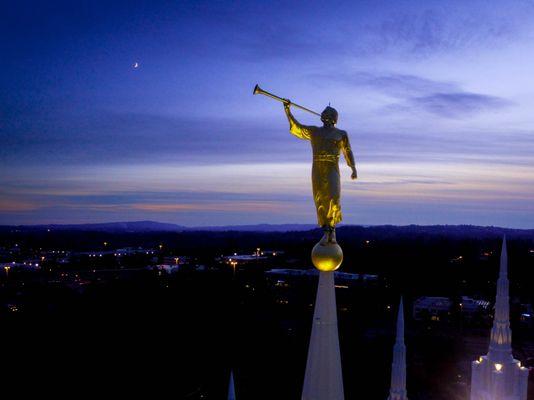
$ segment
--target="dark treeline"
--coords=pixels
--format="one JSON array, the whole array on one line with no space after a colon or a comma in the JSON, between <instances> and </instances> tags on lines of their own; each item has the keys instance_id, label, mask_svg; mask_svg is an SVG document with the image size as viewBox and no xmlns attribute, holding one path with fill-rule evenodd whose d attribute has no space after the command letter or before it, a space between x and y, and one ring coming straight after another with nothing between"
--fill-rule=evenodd
<instances>
[{"instance_id":1,"label":"dark treeline","mask_svg":"<svg viewBox=\"0 0 534 400\"><path fill-rule=\"evenodd\" d=\"M525 296L534 296L534 270L529 267L534 259L534 254L528 251L534 249L534 231L466 226L407 226L403 227L387 226L367 227L349 226L338 228L338 239L343 248L345 259L342 270L348 272L384 273L400 291L412 291L417 294L457 291L471 294L492 295L498 266L502 236L507 234L509 249L510 277L518 293ZM43 230L15 231L5 228L0 231L0 246L10 246L16 243L26 248L64 249L85 251L103 249L103 242L108 242L111 248L133 247L156 248L162 244L173 254L196 256L207 262L216 256L236 252L252 252L258 247L285 251L288 257L297 260L300 268L309 268L309 252L321 234L320 230L292 232L191 231L185 232L145 232L139 233L115 232L51 231Z\"/></svg>"}]
</instances>

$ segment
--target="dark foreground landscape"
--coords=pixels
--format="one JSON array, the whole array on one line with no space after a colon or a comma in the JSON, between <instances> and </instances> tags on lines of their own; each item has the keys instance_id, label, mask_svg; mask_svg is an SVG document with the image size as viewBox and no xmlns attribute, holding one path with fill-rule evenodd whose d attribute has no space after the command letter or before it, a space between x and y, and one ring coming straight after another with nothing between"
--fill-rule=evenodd
<instances>
[{"instance_id":1,"label":"dark foreground landscape","mask_svg":"<svg viewBox=\"0 0 534 400\"><path fill-rule=\"evenodd\" d=\"M71 227L43 226L39 227L0 227L0 302L1 382L5 390L15 390L22 398L24 392L62 394L78 399L81 395L110 396L144 395L149 398L200 399L225 399L230 371L234 371L238 399L300 399L317 277L299 270L310 270L309 252L321 233L317 230L277 232L275 227L257 227L263 231L185 230L168 226L164 229L130 226ZM534 231L458 226L359 227L349 226L338 229L338 238L346 257L340 271L353 274L337 280L338 315L346 399L366 391L365 399L386 399L388 390L395 315L401 293L405 299L408 376L408 392L411 400L460 400L469 397L470 362L487 351L502 235L507 234L514 355L526 365L534 368ZM424 296L448 298L444 309L414 312L414 306ZM533 369L529 385L529 399L534 399ZM469 310L463 305L469 300L481 305Z\"/></svg>"}]
</instances>

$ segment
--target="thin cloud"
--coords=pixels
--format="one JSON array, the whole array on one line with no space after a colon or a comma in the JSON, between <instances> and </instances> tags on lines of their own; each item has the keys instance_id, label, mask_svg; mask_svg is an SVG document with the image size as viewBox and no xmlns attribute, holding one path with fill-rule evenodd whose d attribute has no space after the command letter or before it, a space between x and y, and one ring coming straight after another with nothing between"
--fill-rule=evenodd
<instances>
[{"instance_id":1,"label":"thin cloud","mask_svg":"<svg viewBox=\"0 0 534 400\"><path fill-rule=\"evenodd\" d=\"M390 52L407 55L425 57L436 53L483 46L494 46L508 43L510 39L514 37L518 30L516 16L494 16L487 13L483 14L480 9L464 10L464 14L458 15L459 10L442 10L427 8L420 12L406 13L398 13L386 16L383 20L368 25L368 51L379 53Z\"/></svg>"},{"instance_id":2,"label":"thin cloud","mask_svg":"<svg viewBox=\"0 0 534 400\"><path fill-rule=\"evenodd\" d=\"M307 153L302 144L290 139L284 121L278 121L279 128L267 126L261 121L245 122L237 118L223 118L209 117L197 118L136 113L115 113L104 111L94 111L86 115L72 115L56 112L44 120L25 118L26 122L21 126L13 126L8 130L0 131L0 139L2 143L0 150L0 160L7 164L14 162L32 165L36 163L69 164L106 163L191 162L202 158L206 162L235 162L237 158L244 161L273 160L283 160L289 157L300 159ZM19 115L11 115L12 120L22 117ZM256 132L261 132L252 139L252 135ZM240 151L236 155L236 145Z\"/></svg>"},{"instance_id":3,"label":"thin cloud","mask_svg":"<svg viewBox=\"0 0 534 400\"><path fill-rule=\"evenodd\" d=\"M0 199L0 213L8 213L28 211L33 211L39 209L40 207L38 203L30 201L21 201L21 199L17 199L13 198L14 199Z\"/></svg>"},{"instance_id":4,"label":"thin cloud","mask_svg":"<svg viewBox=\"0 0 534 400\"><path fill-rule=\"evenodd\" d=\"M343 58L382 55L425 58L434 54L472 48L503 46L518 35L521 29L521 15L532 15L532 10L528 8L516 7L508 13L505 11L495 16L491 11L481 11L480 7L472 6L449 7L442 9L425 4L426 7L405 7L410 11L394 8L387 12L376 15L368 14L365 6L355 3L349 7L341 7L323 12L330 14L330 18L307 18L303 14L300 18L315 29L307 29L303 35L302 30L306 23L295 24L294 20L282 18L274 22L258 15L252 20L238 20L234 17L219 22L223 36L232 33L232 55L251 62L262 62L276 60L298 60L325 55L338 60ZM332 19L336 21L336 29L332 30L330 25ZM239 31L235 33L235 27L239 27Z\"/></svg>"},{"instance_id":5,"label":"thin cloud","mask_svg":"<svg viewBox=\"0 0 534 400\"><path fill-rule=\"evenodd\" d=\"M331 75L326 74L314 75L325 79L329 79L344 85L351 85L357 87L364 87L388 95L400 101L385 105L384 108L391 111L404 111L422 110L444 118L459 118L486 111L493 111L511 106L515 103L501 97L467 91L463 90L460 84L454 82L435 80L415 75L391 73L381 74L365 71L355 73Z\"/></svg>"},{"instance_id":6,"label":"thin cloud","mask_svg":"<svg viewBox=\"0 0 534 400\"><path fill-rule=\"evenodd\" d=\"M251 202L242 202L237 201L233 202L221 202L178 204L166 204L152 203L132 204L131 209L152 212L161 212L170 213L196 211L227 212L229 211L240 212L254 213L265 212L286 212L293 208L291 205L278 202L257 201Z\"/></svg>"},{"instance_id":7,"label":"thin cloud","mask_svg":"<svg viewBox=\"0 0 534 400\"><path fill-rule=\"evenodd\" d=\"M368 73L361 74L361 84L377 90L380 90L392 96L401 97L412 95L424 94L432 92L446 92L458 90L459 86L455 83L430 79L414 75L404 74L396 74L394 73L381 75Z\"/></svg>"},{"instance_id":8,"label":"thin cloud","mask_svg":"<svg viewBox=\"0 0 534 400\"><path fill-rule=\"evenodd\" d=\"M461 90L459 85L454 82L436 80L411 74L404 74L392 72L359 71L355 72L346 72L338 71L335 73L318 73L310 74L310 78L319 81L326 81L335 82L344 86L364 87L398 98L404 98L438 92L455 92Z\"/></svg>"},{"instance_id":9,"label":"thin cloud","mask_svg":"<svg viewBox=\"0 0 534 400\"><path fill-rule=\"evenodd\" d=\"M467 92L458 92L454 93L437 93L427 96L413 98L408 100L411 105L436 115L447 118L457 118L466 116L485 111L496 110L511 106L511 102L499 97Z\"/></svg>"}]
</instances>

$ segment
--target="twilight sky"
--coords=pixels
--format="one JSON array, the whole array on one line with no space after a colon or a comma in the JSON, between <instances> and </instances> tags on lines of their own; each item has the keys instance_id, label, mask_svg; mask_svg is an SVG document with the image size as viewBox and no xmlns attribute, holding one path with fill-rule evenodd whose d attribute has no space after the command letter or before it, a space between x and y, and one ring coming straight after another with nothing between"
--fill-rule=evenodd
<instances>
[{"instance_id":1,"label":"twilight sky","mask_svg":"<svg viewBox=\"0 0 534 400\"><path fill-rule=\"evenodd\" d=\"M422 0L321 2L273 1L18 1L0 4L0 224L71 223L151 219L188 225L212 225L266 223L315 223L315 214L310 186L311 150L309 144L290 136L281 104L251 92L255 84L320 112L329 102L340 111L339 127L349 132L360 178L350 182L350 170L342 163L342 203L345 224L471 224L534 228L534 1L440 1ZM316 117L295 110L295 115L307 124L320 124Z\"/></svg>"}]
</instances>

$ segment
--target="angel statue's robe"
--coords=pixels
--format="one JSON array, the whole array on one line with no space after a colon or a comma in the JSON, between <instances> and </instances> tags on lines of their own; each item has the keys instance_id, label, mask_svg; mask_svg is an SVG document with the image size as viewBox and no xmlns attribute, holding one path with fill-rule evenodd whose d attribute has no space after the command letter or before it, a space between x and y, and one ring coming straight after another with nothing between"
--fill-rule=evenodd
<instances>
[{"instance_id":1,"label":"angel statue's robe","mask_svg":"<svg viewBox=\"0 0 534 400\"><path fill-rule=\"evenodd\" d=\"M355 163L347 132L333 127L319 127L302 125L292 117L290 120L290 132L298 138L311 141L313 154L312 181L313 195L317 213L318 224L322 227L330 227L334 228L342 219L340 200L340 183L339 160L341 150L349 167L354 167Z\"/></svg>"}]
</instances>

